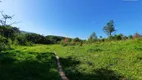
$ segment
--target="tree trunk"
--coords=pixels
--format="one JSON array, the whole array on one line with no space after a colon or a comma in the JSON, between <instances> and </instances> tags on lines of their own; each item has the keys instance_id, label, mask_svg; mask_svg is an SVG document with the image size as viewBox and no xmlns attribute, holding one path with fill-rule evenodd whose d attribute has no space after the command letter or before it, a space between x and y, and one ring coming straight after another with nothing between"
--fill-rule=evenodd
<instances>
[{"instance_id":1,"label":"tree trunk","mask_svg":"<svg viewBox=\"0 0 142 80\"><path fill-rule=\"evenodd\" d=\"M111 35L111 31L109 35L110 37Z\"/></svg>"}]
</instances>

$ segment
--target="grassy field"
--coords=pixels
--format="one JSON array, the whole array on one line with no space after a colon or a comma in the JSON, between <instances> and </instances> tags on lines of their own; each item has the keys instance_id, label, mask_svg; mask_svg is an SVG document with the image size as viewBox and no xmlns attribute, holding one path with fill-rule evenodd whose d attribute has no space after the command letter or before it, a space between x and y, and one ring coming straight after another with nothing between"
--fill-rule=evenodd
<instances>
[{"instance_id":1,"label":"grassy field","mask_svg":"<svg viewBox=\"0 0 142 80\"><path fill-rule=\"evenodd\" d=\"M61 62L65 71L65 72L69 78L69 79L74 80L127 80L142 80L142 41L140 40L130 40L128 41L120 41L114 42L96 43L87 45L79 46L68 46L64 47L59 45L53 46L52 48L56 49L57 55L60 56L61 60Z\"/></svg>"},{"instance_id":2,"label":"grassy field","mask_svg":"<svg viewBox=\"0 0 142 80\"><path fill-rule=\"evenodd\" d=\"M61 64L67 76L70 80L142 80L142 41L140 40L129 40L127 41L118 41L114 42L114 41L110 42L98 43L89 44L85 44L82 46L71 46L51 45L36 45L31 47L23 46L17 46L12 50L7 51L0 53L0 80L60 80L60 77L57 71L57 68L56 64L55 59L52 52L55 50L57 54L60 58Z\"/></svg>"},{"instance_id":3,"label":"grassy field","mask_svg":"<svg viewBox=\"0 0 142 80\"><path fill-rule=\"evenodd\" d=\"M49 50L46 46L42 45L43 46L36 46L30 47L18 46L13 48L15 49L3 52L0 53L0 80L61 80L61 79L58 73L56 63L54 56L55 55L51 52L49 52Z\"/></svg>"}]
</instances>

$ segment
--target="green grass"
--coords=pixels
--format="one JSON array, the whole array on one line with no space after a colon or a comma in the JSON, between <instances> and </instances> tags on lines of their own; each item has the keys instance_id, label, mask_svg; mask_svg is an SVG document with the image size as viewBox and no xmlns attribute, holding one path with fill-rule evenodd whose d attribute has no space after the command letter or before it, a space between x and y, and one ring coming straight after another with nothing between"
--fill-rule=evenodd
<instances>
[{"instance_id":1,"label":"green grass","mask_svg":"<svg viewBox=\"0 0 142 80\"><path fill-rule=\"evenodd\" d=\"M0 80L61 80L57 70L56 62L54 56L55 55L51 52L48 52L48 50L44 45L42 46L26 47L22 46L18 46L13 50L11 50L3 52L0 53Z\"/></svg>"},{"instance_id":2,"label":"green grass","mask_svg":"<svg viewBox=\"0 0 142 80\"><path fill-rule=\"evenodd\" d=\"M121 80L125 79L132 80L142 80L142 41L140 40L131 40L127 41L120 41L114 42L96 43L87 45L79 46L68 46L64 47L59 45L55 45L54 48L57 52L57 55L59 55L61 59L61 62L66 73L69 78L69 79L74 80Z\"/></svg>"},{"instance_id":3,"label":"green grass","mask_svg":"<svg viewBox=\"0 0 142 80\"><path fill-rule=\"evenodd\" d=\"M31 47L25 46L16 46L15 45L14 50L7 51L0 53L0 80L52 80L60 80L60 77L58 73L56 64L55 59L52 53L55 49L57 54L60 58L61 64L67 76L70 80L142 80L142 40L129 40L127 41L118 41L114 42L114 41L110 42L98 43L89 44L85 44L82 46L71 46L51 45L36 45Z\"/></svg>"}]
</instances>

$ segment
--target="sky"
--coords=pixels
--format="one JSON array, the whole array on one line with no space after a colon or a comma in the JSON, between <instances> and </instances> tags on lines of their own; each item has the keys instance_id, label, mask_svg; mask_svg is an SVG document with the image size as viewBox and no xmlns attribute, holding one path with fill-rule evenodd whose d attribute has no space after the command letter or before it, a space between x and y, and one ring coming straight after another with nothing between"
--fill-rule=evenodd
<instances>
[{"instance_id":1,"label":"sky","mask_svg":"<svg viewBox=\"0 0 142 80\"><path fill-rule=\"evenodd\" d=\"M20 30L28 31L29 32L33 32L45 35L51 35L64 36L73 38L78 37L82 39L87 39L90 35L92 32L96 32L97 37L101 36L105 37L107 36L102 30L106 23L110 21L110 20L114 20L115 24L115 27L117 31L115 32L116 34L123 33L124 35L128 35L133 34L137 32L141 34L142 26L142 0L2 0L2 3L0 3L0 10L3 10L5 14L11 15L15 15L12 21L16 21L20 23L12 25L20 28ZM9 23L11 22L10 20Z\"/></svg>"}]
</instances>

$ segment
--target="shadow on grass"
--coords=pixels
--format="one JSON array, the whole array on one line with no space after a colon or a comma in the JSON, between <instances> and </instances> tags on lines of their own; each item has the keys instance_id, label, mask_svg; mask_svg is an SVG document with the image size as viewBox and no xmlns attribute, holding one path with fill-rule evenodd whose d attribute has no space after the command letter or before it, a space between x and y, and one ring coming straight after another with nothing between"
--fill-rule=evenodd
<instances>
[{"instance_id":1,"label":"shadow on grass","mask_svg":"<svg viewBox=\"0 0 142 80\"><path fill-rule=\"evenodd\" d=\"M57 69L55 58L54 59L53 53L44 53L30 52L26 52L14 51L12 52L8 52L0 53L0 80L61 80L59 75Z\"/></svg>"},{"instance_id":2,"label":"shadow on grass","mask_svg":"<svg viewBox=\"0 0 142 80\"><path fill-rule=\"evenodd\" d=\"M0 80L61 80L61 79L57 70L57 67L55 58L53 53L47 53L29 52L13 51L10 51L6 52L0 53ZM88 73L80 72L77 68L78 64L79 66L81 62L75 58L70 57L68 58L60 58L60 61L64 71L65 71L67 77L71 80L127 80L122 76L120 75L116 72L112 70L106 69L104 68L96 69L89 74Z\"/></svg>"},{"instance_id":3,"label":"shadow on grass","mask_svg":"<svg viewBox=\"0 0 142 80\"><path fill-rule=\"evenodd\" d=\"M81 72L77 69L77 65L81 64L80 63L80 61L76 61L76 59L74 58L60 58L60 61L64 71L65 72L67 77L71 80L127 80L127 79L116 72L112 70L110 70L106 68L102 68L96 69L89 74L88 74L84 72L85 71Z\"/></svg>"}]
</instances>

